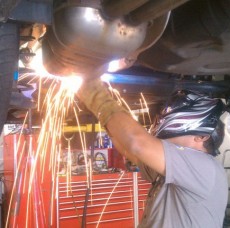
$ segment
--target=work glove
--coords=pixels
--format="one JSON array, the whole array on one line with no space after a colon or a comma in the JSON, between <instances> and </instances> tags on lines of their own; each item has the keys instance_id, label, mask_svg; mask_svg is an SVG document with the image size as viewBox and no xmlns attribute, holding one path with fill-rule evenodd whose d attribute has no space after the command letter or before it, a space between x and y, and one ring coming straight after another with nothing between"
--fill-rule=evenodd
<instances>
[{"instance_id":1,"label":"work glove","mask_svg":"<svg viewBox=\"0 0 230 228\"><path fill-rule=\"evenodd\" d=\"M114 99L109 91L100 79L92 79L92 80L84 82L77 94L78 98L84 103L88 110L92 112L99 120L101 124L101 125L105 127L111 116L115 113L120 112L124 112L129 113L129 111Z\"/></svg>"}]
</instances>

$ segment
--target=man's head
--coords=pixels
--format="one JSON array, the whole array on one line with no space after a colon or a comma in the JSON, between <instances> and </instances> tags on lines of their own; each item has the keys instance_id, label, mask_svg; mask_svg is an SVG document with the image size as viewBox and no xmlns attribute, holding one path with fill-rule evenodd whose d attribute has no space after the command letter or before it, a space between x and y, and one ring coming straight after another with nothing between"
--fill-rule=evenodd
<instances>
[{"instance_id":1,"label":"man's head","mask_svg":"<svg viewBox=\"0 0 230 228\"><path fill-rule=\"evenodd\" d=\"M222 113L223 113L224 105L220 99L211 98L206 95L198 93L193 91L181 90L173 94L162 112L161 120L156 130L156 137L163 139L167 139L187 135L205 136L206 140L204 140L204 146L209 153L216 155L216 149L218 148L223 137L223 128L219 119Z\"/></svg>"}]
</instances>

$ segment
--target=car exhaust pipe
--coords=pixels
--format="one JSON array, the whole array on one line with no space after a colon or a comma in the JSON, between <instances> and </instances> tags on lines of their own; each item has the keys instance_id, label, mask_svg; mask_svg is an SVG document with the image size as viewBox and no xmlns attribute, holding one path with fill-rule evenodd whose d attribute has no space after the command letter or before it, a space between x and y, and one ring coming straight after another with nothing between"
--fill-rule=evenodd
<instances>
[{"instance_id":1,"label":"car exhaust pipe","mask_svg":"<svg viewBox=\"0 0 230 228\"><path fill-rule=\"evenodd\" d=\"M149 1L150 0L119 0L113 1L115 0L110 1L109 0L102 2L102 11L101 9L102 15L103 15L107 18L112 19L122 17L125 15L127 15L131 12L135 10Z\"/></svg>"},{"instance_id":2,"label":"car exhaust pipe","mask_svg":"<svg viewBox=\"0 0 230 228\"><path fill-rule=\"evenodd\" d=\"M138 55L157 41L162 34L168 22L170 12L158 18L152 23L146 21L136 25L132 25L126 22L125 17L121 17L111 20L104 17L103 10L86 7L82 7L78 5L64 5L55 10L54 17L53 26L49 29L44 38L43 45L43 59L44 65L48 72L55 75L60 75L67 76L76 73L80 75L95 75L96 68L99 76L103 72L107 71L108 63L113 60L124 59L123 64L120 69L130 67L135 62ZM128 5L128 0L124 1L118 1L118 3L124 2ZM117 16L121 14L121 11L112 15ZM122 13L130 11L127 7ZM109 12L109 6L106 10Z\"/></svg>"},{"instance_id":3,"label":"car exhaust pipe","mask_svg":"<svg viewBox=\"0 0 230 228\"><path fill-rule=\"evenodd\" d=\"M75 7L71 6L62 8L55 12L53 27L47 33L43 42L43 51L44 65L49 73L56 74L67 75L76 72L80 74L87 74L91 73L98 67L103 65L107 62L114 59L119 59L128 55L140 47L144 42L147 30L147 23L143 23L138 26L130 26L124 23L123 19L109 20L105 20L100 14L99 10L87 7Z\"/></svg>"},{"instance_id":4,"label":"car exhaust pipe","mask_svg":"<svg viewBox=\"0 0 230 228\"><path fill-rule=\"evenodd\" d=\"M170 11L185 3L189 1L190 0L156 0L152 1L149 1L145 4L129 14L128 17L128 21L133 25L137 25L147 21L153 20L162 16L166 14Z\"/></svg>"},{"instance_id":5,"label":"car exhaust pipe","mask_svg":"<svg viewBox=\"0 0 230 228\"><path fill-rule=\"evenodd\" d=\"M112 19L124 16L126 17L126 22L133 25L139 25L147 21L150 21L160 17L166 14L170 11L183 4L189 1L190 0L150 0L152 1L146 0L115 0L117 1L110 0L106 0L102 5L102 14L107 18Z\"/></svg>"}]
</instances>

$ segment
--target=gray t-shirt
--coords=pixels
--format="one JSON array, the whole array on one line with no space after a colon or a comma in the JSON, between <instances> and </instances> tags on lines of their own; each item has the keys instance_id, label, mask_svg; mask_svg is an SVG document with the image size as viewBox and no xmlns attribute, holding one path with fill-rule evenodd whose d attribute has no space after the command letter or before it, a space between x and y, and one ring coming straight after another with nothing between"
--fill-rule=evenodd
<instances>
[{"instance_id":1,"label":"gray t-shirt","mask_svg":"<svg viewBox=\"0 0 230 228\"><path fill-rule=\"evenodd\" d=\"M164 140L162 140L165 152L166 168L166 177L161 177L153 170L146 166L142 163L138 164L143 177L150 182L155 182L149 192L144 213L139 228L213 228L221 228L223 223L228 194L228 186L226 174L222 165L209 154L196 150L175 145Z\"/></svg>"}]
</instances>

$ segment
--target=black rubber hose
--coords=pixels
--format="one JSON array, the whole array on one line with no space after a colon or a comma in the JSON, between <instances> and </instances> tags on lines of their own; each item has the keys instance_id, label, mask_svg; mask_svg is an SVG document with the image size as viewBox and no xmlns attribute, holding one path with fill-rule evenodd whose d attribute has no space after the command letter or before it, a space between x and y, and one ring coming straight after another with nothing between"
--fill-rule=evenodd
<instances>
[{"instance_id":1,"label":"black rubber hose","mask_svg":"<svg viewBox=\"0 0 230 228\"><path fill-rule=\"evenodd\" d=\"M82 221L81 228L86 228L86 219L87 209L89 196L90 190L89 186L86 190L85 199L85 201L83 211Z\"/></svg>"},{"instance_id":2,"label":"black rubber hose","mask_svg":"<svg viewBox=\"0 0 230 228\"><path fill-rule=\"evenodd\" d=\"M87 210L89 195L90 191L90 187L88 187L87 186L85 197L84 206L83 210L82 223L81 228L85 228L86 226L86 220ZM94 143L96 138L95 137L95 124L96 120L94 116L92 116L92 131L91 148L91 160L93 165L94 157L94 152L95 148ZM90 180L89 180L90 182L92 181ZM88 185L90 186L90 184Z\"/></svg>"}]
</instances>

